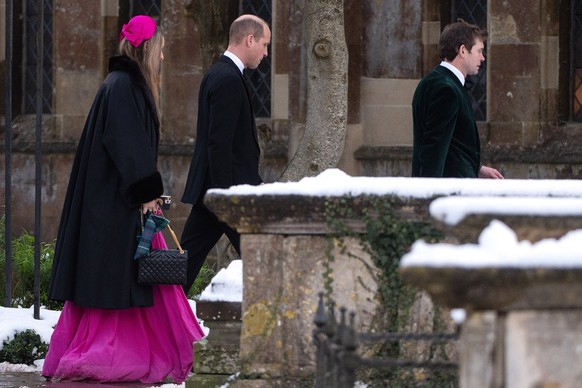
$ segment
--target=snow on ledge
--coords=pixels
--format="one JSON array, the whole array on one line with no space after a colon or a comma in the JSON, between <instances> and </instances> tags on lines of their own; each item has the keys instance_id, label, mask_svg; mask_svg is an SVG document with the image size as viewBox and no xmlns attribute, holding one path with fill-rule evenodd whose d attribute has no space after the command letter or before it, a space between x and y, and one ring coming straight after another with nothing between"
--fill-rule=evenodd
<instances>
[{"instance_id":1,"label":"snow on ledge","mask_svg":"<svg viewBox=\"0 0 582 388\"><path fill-rule=\"evenodd\" d=\"M431 202L429 209L431 216L448 225L456 225L470 215L488 214L512 216L582 216L582 198L530 197L466 197L453 196L449 197L440 197Z\"/></svg>"},{"instance_id":2,"label":"snow on ledge","mask_svg":"<svg viewBox=\"0 0 582 388\"><path fill-rule=\"evenodd\" d=\"M430 198L436 196L452 195L473 196L515 196L538 197L582 197L582 180L565 180L509 179L501 180L450 178L375 177L353 177L338 169L329 169L314 177L306 177L297 182L278 182L265 184L257 186L245 185L240 185L225 189L210 189L209 193L221 195L251 196L270 195L336 196L351 195L394 195L403 197Z\"/></svg>"},{"instance_id":3,"label":"snow on ledge","mask_svg":"<svg viewBox=\"0 0 582 388\"><path fill-rule=\"evenodd\" d=\"M575 230L570 232L558 239L545 239L534 243L524 240L519 242L514 231L500 221L494 219L481 233L478 244L471 244L455 245L443 243L429 244L420 239L414 243L410 252L403 256L400 263L401 267L421 267L496 268L502 267L511 268L582 268L582 250L579 246L582 242L582 230Z\"/></svg>"}]
</instances>

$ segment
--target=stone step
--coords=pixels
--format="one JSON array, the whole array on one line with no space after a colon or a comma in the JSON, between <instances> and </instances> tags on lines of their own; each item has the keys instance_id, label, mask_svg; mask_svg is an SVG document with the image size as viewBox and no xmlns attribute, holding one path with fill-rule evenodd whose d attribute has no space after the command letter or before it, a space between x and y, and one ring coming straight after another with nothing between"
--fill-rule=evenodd
<instances>
[{"instance_id":1,"label":"stone step","mask_svg":"<svg viewBox=\"0 0 582 388\"><path fill-rule=\"evenodd\" d=\"M214 388L224 386L228 381L230 377L229 375L220 375L198 374L193 374L185 383L185 388Z\"/></svg>"},{"instance_id":2,"label":"stone step","mask_svg":"<svg viewBox=\"0 0 582 388\"><path fill-rule=\"evenodd\" d=\"M201 301L196 301L196 309L197 317L205 321L241 321L241 302L208 301Z\"/></svg>"},{"instance_id":3,"label":"stone step","mask_svg":"<svg viewBox=\"0 0 582 388\"><path fill-rule=\"evenodd\" d=\"M201 341L197 342L194 346L194 372L197 379L207 376L218 375L218 378L232 375L240 371L240 364L239 357L241 328L242 324L241 319L241 302L221 302L197 301L197 316L204 321L204 325L210 329L209 335Z\"/></svg>"}]
</instances>

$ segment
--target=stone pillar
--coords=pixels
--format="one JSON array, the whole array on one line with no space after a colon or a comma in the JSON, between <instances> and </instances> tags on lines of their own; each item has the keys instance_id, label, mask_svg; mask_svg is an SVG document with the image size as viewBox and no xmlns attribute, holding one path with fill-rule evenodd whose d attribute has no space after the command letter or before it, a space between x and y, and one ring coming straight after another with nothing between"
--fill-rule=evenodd
<instances>
[{"instance_id":1,"label":"stone pillar","mask_svg":"<svg viewBox=\"0 0 582 388\"><path fill-rule=\"evenodd\" d=\"M557 122L558 82L558 38L557 7L548 6L549 2L538 0L517 0L509 2L502 0L488 1L489 35L488 39L487 60L487 113L489 125L489 141L494 145L534 146L538 144L542 127L552 122Z\"/></svg>"},{"instance_id":2,"label":"stone pillar","mask_svg":"<svg viewBox=\"0 0 582 388\"><path fill-rule=\"evenodd\" d=\"M562 264L508 267L480 262L479 264L444 264L437 259L434 265L426 264L400 266L401 274L407 282L428 291L434 302L452 308L464 308L469 315L462 326L459 346L460 374L460 388L537 387L578 387L582 377L582 303L580 297L582 290L582 263L573 263L565 268ZM498 214L471 216L462 224L465 229L479 229L493 219L504 218L510 225L514 225L517 235L534 242L556 235L563 225L569 225L575 229L580 229L580 217L561 215L550 215L546 213L508 217ZM473 240L476 233L465 230L457 237L462 241ZM430 252L422 256L431 260ZM541 213L549 210L536 209ZM459 225L453 232L463 228ZM499 249L504 248L501 241Z\"/></svg>"},{"instance_id":3,"label":"stone pillar","mask_svg":"<svg viewBox=\"0 0 582 388\"><path fill-rule=\"evenodd\" d=\"M103 47L104 25L102 17L102 4L98 1L71 0L64 4L55 1L54 10L54 33L53 37L54 47L54 87L58 92L54 94L54 109L55 129L54 138L64 142L68 141L77 142L83 127L88 111L96 93L103 79L102 64L105 59ZM73 23L82 20L82 28L72 28Z\"/></svg>"},{"instance_id":4,"label":"stone pillar","mask_svg":"<svg viewBox=\"0 0 582 388\"><path fill-rule=\"evenodd\" d=\"M193 144L196 133L197 101L199 86L203 76L199 47L199 35L194 20L186 15L186 2L177 0L165 0L163 4L162 27L165 36L164 61L162 68L162 79L161 92L162 96L171 96L167 98L162 98L162 112L161 141L166 144ZM179 190L172 194L178 195Z\"/></svg>"},{"instance_id":5,"label":"stone pillar","mask_svg":"<svg viewBox=\"0 0 582 388\"><path fill-rule=\"evenodd\" d=\"M346 252L341 252L326 235L329 231L325 219L325 206L326 198L288 195L272 196L266 195L241 197L207 194L205 200L206 205L223 220L237 229L241 234L241 256L243 260L243 280L242 325L240 343L241 380L237 384L250 384L259 383L255 379L280 383L290 386L299 386L312 378L315 372L315 350L312 338L313 320L317 306L319 292L330 294L338 305L356 311L359 329L367 332L375 310L374 297L377 286L374 277L375 268L369 256L355 239L345 238ZM358 206L367 205L364 199ZM358 228L357 220L352 223ZM332 252L332 260L327 252Z\"/></svg>"},{"instance_id":6,"label":"stone pillar","mask_svg":"<svg viewBox=\"0 0 582 388\"><path fill-rule=\"evenodd\" d=\"M460 388L477 387L536 387L549 386L572 387L578 386L582 373L582 358L579 349L582 345L582 302L578 299L582 288L582 268L569 269L523 268L518 269L486 268L461 269L457 268L405 267L402 274L411 284L427 289L434 301L452 307L463 307L470 313L462 327L459 348L460 370Z\"/></svg>"},{"instance_id":7,"label":"stone pillar","mask_svg":"<svg viewBox=\"0 0 582 388\"><path fill-rule=\"evenodd\" d=\"M331 262L326 253L329 247L327 237L320 234L310 235L305 231L292 234L246 234L242 236L241 243L245 289L243 300L243 325L241 335L241 362L243 375L254 377L287 378L298 380L310 378L314 371L315 355L312 337L313 319L317 306L317 294L326 290L325 275L327 265L331 267L333 283L329 285L333 290L332 296L337 303L357 312L361 327L365 331L374 308L371 302L376 286L366 266L373 266L367 254L362 251L357 241L346 241L350 253L360 257L362 262L336 251ZM365 285L371 288L367 291Z\"/></svg>"},{"instance_id":8,"label":"stone pillar","mask_svg":"<svg viewBox=\"0 0 582 388\"><path fill-rule=\"evenodd\" d=\"M525 386L560 386L564 387L573 386L579 386L582 376L582 356L579 351L582 344L582 310L579 305L577 309L518 311L514 312L506 317L505 328L506 345L505 356L506 386L510 387Z\"/></svg>"}]
</instances>

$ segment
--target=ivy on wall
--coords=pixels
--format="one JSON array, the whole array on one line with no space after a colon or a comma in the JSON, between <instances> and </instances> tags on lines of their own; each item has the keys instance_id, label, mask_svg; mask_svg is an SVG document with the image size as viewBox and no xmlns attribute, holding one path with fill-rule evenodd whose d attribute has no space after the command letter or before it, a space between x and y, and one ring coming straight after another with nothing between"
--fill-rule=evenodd
<instances>
[{"instance_id":1,"label":"ivy on wall","mask_svg":"<svg viewBox=\"0 0 582 388\"><path fill-rule=\"evenodd\" d=\"M395 211L395 201L394 197L368 196L362 201L347 196L339 199L331 198L326 201L325 208L326 223L330 231L328 235L328 247L324 269L324 290L327 301L333 300L333 277L332 264L334 260L333 254L337 246L340 254L354 257L345 243L346 237L353 237L358 241L364 251L369 254L377 268L377 298L378 306L372 326L372 330L378 333L397 333L409 323L410 309L418 294L418 290L406 284L399 275L398 270L400 259L410 250L411 244L420 239L432 243L443 239L443 234L428 220L410 219L397 215ZM367 378L394 384L413 384L421 380L426 380L427 376L417 370L407 371L400 368L389 368L389 370L373 370L368 372ZM384 342L373 345L371 351L375 357L398 358L401 351L401 344L397 342ZM441 386L456 386L456 375L434 371L428 380ZM444 331L446 324L442 322L442 311L435 305L433 331ZM432 346L429 350L429 357L442 352L438 346ZM357 231L352 226L353 220L362 220ZM361 202L354 206L354 201Z\"/></svg>"}]
</instances>

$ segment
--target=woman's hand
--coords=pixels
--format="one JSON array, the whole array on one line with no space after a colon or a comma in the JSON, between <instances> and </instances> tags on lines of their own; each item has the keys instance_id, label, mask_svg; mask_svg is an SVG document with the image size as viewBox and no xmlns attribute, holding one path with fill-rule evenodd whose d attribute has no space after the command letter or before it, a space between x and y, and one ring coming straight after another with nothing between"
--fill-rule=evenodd
<instances>
[{"instance_id":1,"label":"woman's hand","mask_svg":"<svg viewBox=\"0 0 582 388\"><path fill-rule=\"evenodd\" d=\"M159 208L159 204L158 199L155 199L147 203L142 204L142 213L146 215L147 211L151 211L153 214L157 214L157 212Z\"/></svg>"}]
</instances>

